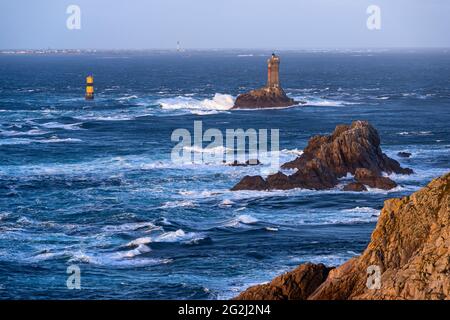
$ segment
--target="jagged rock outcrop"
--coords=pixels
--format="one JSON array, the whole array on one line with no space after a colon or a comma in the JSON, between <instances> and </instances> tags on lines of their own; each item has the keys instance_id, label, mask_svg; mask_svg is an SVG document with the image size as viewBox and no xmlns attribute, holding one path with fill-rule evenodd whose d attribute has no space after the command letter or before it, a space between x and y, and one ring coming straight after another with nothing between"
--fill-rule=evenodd
<instances>
[{"instance_id":1,"label":"jagged rock outcrop","mask_svg":"<svg viewBox=\"0 0 450 320\"><path fill-rule=\"evenodd\" d=\"M298 267L298 268L291 272L282 275L276 278L268 284L251 287L237 297L236 300L304 300L316 290L326 279L331 269L322 264L314 264L308 263Z\"/></svg>"},{"instance_id":2,"label":"jagged rock outcrop","mask_svg":"<svg viewBox=\"0 0 450 320\"><path fill-rule=\"evenodd\" d=\"M247 93L242 94L238 96L235 102L233 109L249 109L270 108L287 107L295 105L300 104L293 99L289 98L281 87L264 87L264 88L253 90Z\"/></svg>"},{"instance_id":3,"label":"jagged rock outcrop","mask_svg":"<svg viewBox=\"0 0 450 320\"><path fill-rule=\"evenodd\" d=\"M380 145L380 138L376 129L366 121L356 121L349 125L339 125L331 135L313 137L301 156L294 160L283 165L283 169L297 169L295 173L289 176L280 172L265 179L252 177L246 177L231 190L265 190L276 189L283 190L295 188L300 188L321 190L333 188L339 183L339 179L350 174L355 176L356 182L375 188L391 189L398 185L389 178L381 176L383 172L387 173L410 174L414 172L410 169L402 168L399 163L382 152ZM347 188L364 191L360 185L352 185ZM252 181L258 182L252 185Z\"/></svg>"},{"instance_id":4,"label":"jagged rock outcrop","mask_svg":"<svg viewBox=\"0 0 450 320\"><path fill-rule=\"evenodd\" d=\"M286 299L294 296L299 299L320 300L369 299L450 299L450 172L445 175L432 181L429 185L410 196L386 201L368 247L361 256L351 259L339 267L330 271L326 279L318 286L316 277L298 277L298 270L316 270L309 263L276 279L269 285L263 285L250 288L239 296L240 299ZM295 289L317 287L310 295L294 295ZM379 281L373 281L376 274L370 274L375 270L379 270ZM324 267L317 265L319 269Z\"/></svg>"}]
</instances>

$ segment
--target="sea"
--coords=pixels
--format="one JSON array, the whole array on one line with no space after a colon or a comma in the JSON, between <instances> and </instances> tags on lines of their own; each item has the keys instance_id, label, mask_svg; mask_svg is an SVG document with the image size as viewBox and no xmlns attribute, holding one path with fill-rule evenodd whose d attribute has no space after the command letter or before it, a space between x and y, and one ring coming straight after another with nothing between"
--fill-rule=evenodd
<instances>
[{"instance_id":1,"label":"sea","mask_svg":"<svg viewBox=\"0 0 450 320\"><path fill-rule=\"evenodd\" d=\"M267 59L272 52L261 50L159 51L119 51L72 54L0 54L0 299L186 299L211 300L232 298L249 286L262 283L305 262L322 263L334 267L362 253L369 242L385 200L410 194L450 170L450 53L448 49L381 50L323 50L281 51L281 84L289 96L307 104L281 109L255 110L230 110L237 95L266 84ZM284 191L229 191L243 176L260 174L261 166L235 167L220 163L175 163L170 156L176 143L170 138L175 129L193 130L195 121L202 121L203 129L279 129L279 155L281 163L298 158L312 136L332 133L337 124L349 124L354 120L368 120L379 131L383 152L416 172L410 176L390 175L400 185L391 191L372 189L365 193L341 192L343 182L332 190L318 191L299 189ZM91 74L95 80L95 101L85 101L85 77ZM206 145L190 151L208 153ZM398 152L412 153L410 158L399 157Z\"/></svg>"}]
</instances>

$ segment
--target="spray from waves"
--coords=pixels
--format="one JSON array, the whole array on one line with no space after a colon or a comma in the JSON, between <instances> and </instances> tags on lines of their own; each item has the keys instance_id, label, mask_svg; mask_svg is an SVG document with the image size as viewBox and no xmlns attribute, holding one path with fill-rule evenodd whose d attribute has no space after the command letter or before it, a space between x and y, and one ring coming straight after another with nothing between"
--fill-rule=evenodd
<instances>
[{"instance_id":1,"label":"spray from waves","mask_svg":"<svg viewBox=\"0 0 450 320\"><path fill-rule=\"evenodd\" d=\"M228 227L237 228L241 227L255 224L259 222L260 221L256 218L250 215L240 215L236 217L226 221L219 226L224 227Z\"/></svg>"},{"instance_id":2,"label":"spray from waves","mask_svg":"<svg viewBox=\"0 0 450 320\"><path fill-rule=\"evenodd\" d=\"M104 226L101 231L108 232L113 232L111 233L121 232L136 231L141 230L150 231L155 230L159 230L162 228L150 222L139 222L135 223L127 223L119 225L112 225Z\"/></svg>"},{"instance_id":3,"label":"spray from waves","mask_svg":"<svg viewBox=\"0 0 450 320\"><path fill-rule=\"evenodd\" d=\"M180 96L175 98L170 98L162 99L158 100L158 104L160 105L162 109L169 110L187 110L193 113L197 113L200 115L212 114L216 113L220 111L226 111L231 109L234 105L234 99L231 95L216 93L212 99L197 100L191 97Z\"/></svg>"},{"instance_id":4,"label":"spray from waves","mask_svg":"<svg viewBox=\"0 0 450 320\"><path fill-rule=\"evenodd\" d=\"M187 201L173 201L164 203L160 208L163 209L167 209L180 208L193 208L198 206L198 204L197 204L192 201L185 200Z\"/></svg>"},{"instance_id":5,"label":"spray from waves","mask_svg":"<svg viewBox=\"0 0 450 320\"><path fill-rule=\"evenodd\" d=\"M307 101L306 102L305 106L309 106L328 107L334 107L347 106L361 104L358 102L352 102L340 100L333 100L318 98L304 98L302 99ZM301 96L298 100L302 100Z\"/></svg>"},{"instance_id":6,"label":"spray from waves","mask_svg":"<svg viewBox=\"0 0 450 320\"><path fill-rule=\"evenodd\" d=\"M181 229L175 231L165 232L156 236L151 236L139 238L132 241L127 244L126 247L140 247L144 245L147 245L151 243L192 243L206 238L206 235L202 233L192 232L186 232Z\"/></svg>"}]
</instances>

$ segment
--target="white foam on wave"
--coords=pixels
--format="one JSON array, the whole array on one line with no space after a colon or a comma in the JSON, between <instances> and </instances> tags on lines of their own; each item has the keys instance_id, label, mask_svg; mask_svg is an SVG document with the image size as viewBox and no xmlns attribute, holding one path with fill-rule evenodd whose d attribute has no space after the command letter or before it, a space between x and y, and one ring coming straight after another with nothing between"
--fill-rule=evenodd
<instances>
[{"instance_id":1,"label":"white foam on wave","mask_svg":"<svg viewBox=\"0 0 450 320\"><path fill-rule=\"evenodd\" d=\"M229 199L224 199L219 205L219 207L226 208L230 207L234 204L235 204L234 202Z\"/></svg>"},{"instance_id":2,"label":"white foam on wave","mask_svg":"<svg viewBox=\"0 0 450 320\"><path fill-rule=\"evenodd\" d=\"M0 221L1 221L9 217L10 215L11 214L7 212L4 212L0 213Z\"/></svg>"},{"instance_id":3,"label":"white foam on wave","mask_svg":"<svg viewBox=\"0 0 450 320\"><path fill-rule=\"evenodd\" d=\"M219 146L211 148L209 147L204 148L197 146L185 146L187 147L183 147L183 150L190 152L200 153L215 154L222 154L233 151L232 149L224 147L225 146Z\"/></svg>"},{"instance_id":4,"label":"white foam on wave","mask_svg":"<svg viewBox=\"0 0 450 320\"><path fill-rule=\"evenodd\" d=\"M306 102L305 106L309 106L328 107L336 107L343 106L356 105L361 103L356 102L352 102L340 100L334 100L318 98L306 98ZM298 98L298 100L302 100L302 98Z\"/></svg>"},{"instance_id":5,"label":"white foam on wave","mask_svg":"<svg viewBox=\"0 0 450 320\"><path fill-rule=\"evenodd\" d=\"M74 130L84 130L79 126L83 124L82 123L64 124L56 122L50 122L42 124L41 125L41 126L49 129L55 129Z\"/></svg>"},{"instance_id":6,"label":"white foam on wave","mask_svg":"<svg viewBox=\"0 0 450 320\"><path fill-rule=\"evenodd\" d=\"M24 138L15 138L0 140L0 145L26 145L36 143L42 144L59 143L73 143L82 142L82 140L81 139L69 138L61 138L53 137L49 139L39 139L39 140Z\"/></svg>"},{"instance_id":7,"label":"white foam on wave","mask_svg":"<svg viewBox=\"0 0 450 320\"><path fill-rule=\"evenodd\" d=\"M88 264L93 263L95 262L93 258L90 256L81 251L74 253L71 259L69 259L69 263L86 263Z\"/></svg>"},{"instance_id":8,"label":"white foam on wave","mask_svg":"<svg viewBox=\"0 0 450 320\"><path fill-rule=\"evenodd\" d=\"M291 258L291 262L302 264L308 262L310 262L316 264L322 263L328 266L337 266L341 265L347 261L349 259L355 256L355 254L346 252L344 253L331 254L315 255L309 255L298 257L293 257Z\"/></svg>"},{"instance_id":9,"label":"white foam on wave","mask_svg":"<svg viewBox=\"0 0 450 320\"><path fill-rule=\"evenodd\" d=\"M428 136L434 134L430 131L402 131L397 133L398 135L407 136Z\"/></svg>"},{"instance_id":10,"label":"white foam on wave","mask_svg":"<svg viewBox=\"0 0 450 320\"><path fill-rule=\"evenodd\" d=\"M170 98L162 99L158 100L158 104L160 105L162 109L169 110L192 110L203 113L200 115L207 115L209 111L213 111L217 112L230 110L234 105L234 97L230 95L224 94L216 93L212 99L197 100L191 97L181 96L174 98Z\"/></svg>"},{"instance_id":11,"label":"white foam on wave","mask_svg":"<svg viewBox=\"0 0 450 320\"><path fill-rule=\"evenodd\" d=\"M380 212L380 210L374 208L368 207L356 207L354 208L341 210L346 213L359 213L370 214L374 216L379 216Z\"/></svg>"},{"instance_id":12,"label":"white foam on wave","mask_svg":"<svg viewBox=\"0 0 450 320\"><path fill-rule=\"evenodd\" d=\"M258 219L250 215L240 215L236 217L226 221L220 225L223 227L229 227L238 228L246 225L250 225L258 223L259 221Z\"/></svg>"},{"instance_id":13,"label":"white foam on wave","mask_svg":"<svg viewBox=\"0 0 450 320\"><path fill-rule=\"evenodd\" d=\"M120 232L135 231L139 230L144 229L148 231L157 230L161 229L161 227L157 226L154 224L150 222L140 222L136 223L127 223L119 225L109 225L102 228L103 231L108 232Z\"/></svg>"},{"instance_id":14,"label":"white foam on wave","mask_svg":"<svg viewBox=\"0 0 450 320\"><path fill-rule=\"evenodd\" d=\"M283 149L281 152L286 154L298 156L300 156L305 152L302 150L300 150L296 148L292 149Z\"/></svg>"},{"instance_id":15,"label":"white foam on wave","mask_svg":"<svg viewBox=\"0 0 450 320\"><path fill-rule=\"evenodd\" d=\"M139 255L151 252L151 249L147 246L144 244L139 244L137 247L137 248L127 251L123 252L121 252L117 254L118 258L126 258L128 259L133 258Z\"/></svg>"},{"instance_id":16,"label":"white foam on wave","mask_svg":"<svg viewBox=\"0 0 450 320\"><path fill-rule=\"evenodd\" d=\"M48 134L50 132L40 130L38 129L32 129L28 131L13 131L15 130L10 131L4 130L0 130L0 135L7 136L7 137L22 136L36 136Z\"/></svg>"},{"instance_id":17,"label":"white foam on wave","mask_svg":"<svg viewBox=\"0 0 450 320\"><path fill-rule=\"evenodd\" d=\"M165 203L160 207L161 209L180 208L180 207L183 208L183 207L188 208L193 208L198 206L198 204L197 204L192 201L186 200L182 200L184 201L170 201Z\"/></svg>"},{"instance_id":18,"label":"white foam on wave","mask_svg":"<svg viewBox=\"0 0 450 320\"><path fill-rule=\"evenodd\" d=\"M135 95L128 95L115 99L118 101L126 101L136 99L137 99L139 98Z\"/></svg>"},{"instance_id":19,"label":"white foam on wave","mask_svg":"<svg viewBox=\"0 0 450 320\"><path fill-rule=\"evenodd\" d=\"M258 219L253 217L249 215L241 215L237 217L237 221L238 221L245 224L254 224L258 222L259 221Z\"/></svg>"},{"instance_id":20,"label":"white foam on wave","mask_svg":"<svg viewBox=\"0 0 450 320\"><path fill-rule=\"evenodd\" d=\"M115 115L107 115L103 116L99 115L95 115L91 114L93 115L77 116L76 119L84 121L128 121L133 120L136 118L135 117L124 114L120 115L121 114Z\"/></svg>"},{"instance_id":21,"label":"white foam on wave","mask_svg":"<svg viewBox=\"0 0 450 320\"><path fill-rule=\"evenodd\" d=\"M205 237L204 233L190 232L186 232L180 228L179 230L167 232L151 237L142 237L134 240L130 242L125 246L130 247L146 245L152 243L173 243L177 242L182 243L189 243L204 239Z\"/></svg>"}]
</instances>

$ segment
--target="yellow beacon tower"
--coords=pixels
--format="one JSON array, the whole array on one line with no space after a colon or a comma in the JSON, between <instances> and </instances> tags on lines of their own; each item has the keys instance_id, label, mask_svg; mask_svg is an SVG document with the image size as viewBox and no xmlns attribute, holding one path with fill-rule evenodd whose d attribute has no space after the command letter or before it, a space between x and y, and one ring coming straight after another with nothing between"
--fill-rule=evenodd
<instances>
[{"instance_id":1,"label":"yellow beacon tower","mask_svg":"<svg viewBox=\"0 0 450 320\"><path fill-rule=\"evenodd\" d=\"M91 75L89 75L86 79L86 97L85 95L86 100L93 100L94 98L94 77Z\"/></svg>"}]
</instances>

